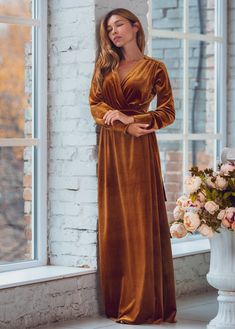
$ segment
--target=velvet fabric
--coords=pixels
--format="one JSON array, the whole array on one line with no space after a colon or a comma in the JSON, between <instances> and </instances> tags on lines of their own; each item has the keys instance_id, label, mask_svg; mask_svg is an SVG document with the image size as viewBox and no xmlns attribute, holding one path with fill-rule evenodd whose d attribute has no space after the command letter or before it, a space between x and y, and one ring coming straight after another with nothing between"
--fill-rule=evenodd
<instances>
[{"instance_id":1,"label":"velvet fabric","mask_svg":"<svg viewBox=\"0 0 235 329\"><path fill-rule=\"evenodd\" d=\"M95 81L91 81L89 100L91 113L96 123L101 126L98 150L98 260L100 281L106 315L114 321L132 324L171 322L176 322L176 307L174 273L168 220L166 211L164 191L158 145L155 132L135 138L127 132L127 125L115 120L113 126L104 123L103 116L107 111L116 109L134 118L135 122L150 123L149 128L156 127L156 132L170 124L175 120L174 103L170 81L164 63L148 56L144 55L121 81L117 70L110 72L105 78L103 85L102 93L95 93ZM157 106L155 110L148 111L149 104L157 94Z\"/></svg>"}]
</instances>

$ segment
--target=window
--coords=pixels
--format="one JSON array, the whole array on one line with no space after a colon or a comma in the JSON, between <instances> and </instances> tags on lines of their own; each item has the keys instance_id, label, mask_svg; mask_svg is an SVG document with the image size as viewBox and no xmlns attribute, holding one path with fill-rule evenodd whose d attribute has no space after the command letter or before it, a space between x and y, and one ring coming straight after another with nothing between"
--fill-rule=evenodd
<instances>
[{"instance_id":1,"label":"window","mask_svg":"<svg viewBox=\"0 0 235 329\"><path fill-rule=\"evenodd\" d=\"M46 1L26 0L17 1L13 0L6 1L0 0L0 99L0 182L1 186L0 191L0 272L46 264L47 259L46 254L46 177L47 173L46 156L47 147L46 142L46 101L47 97L46 70L46 21L47 13Z\"/></svg>"},{"instance_id":2,"label":"window","mask_svg":"<svg viewBox=\"0 0 235 329\"><path fill-rule=\"evenodd\" d=\"M171 0L165 1L149 0L150 8L148 18L149 32L148 47L150 55L154 58L161 60L166 64L172 85L175 101L176 119L173 124L157 132L162 166L163 176L167 197L167 208L169 221L173 220L172 212L175 206L176 199L185 192L183 182L191 166L196 165L202 169L209 166L215 169L220 159L221 150L226 144L226 17L226 1L220 0Z\"/></svg>"}]
</instances>

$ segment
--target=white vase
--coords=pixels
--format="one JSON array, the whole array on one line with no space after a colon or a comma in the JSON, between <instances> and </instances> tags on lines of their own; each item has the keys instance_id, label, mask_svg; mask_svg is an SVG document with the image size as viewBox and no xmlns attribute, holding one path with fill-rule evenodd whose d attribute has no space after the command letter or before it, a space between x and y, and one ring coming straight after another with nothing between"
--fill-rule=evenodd
<instances>
[{"instance_id":1,"label":"white vase","mask_svg":"<svg viewBox=\"0 0 235 329\"><path fill-rule=\"evenodd\" d=\"M210 263L210 267L209 271L207 275L207 280L211 286L219 290L217 299L219 304L218 313L214 319L210 321L210 322L207 326L208 329L218 329L235 328L235 233L224 228L220 228L221 233L217 233L209 240L211 248Z\"/></svg>"}]
</instances>

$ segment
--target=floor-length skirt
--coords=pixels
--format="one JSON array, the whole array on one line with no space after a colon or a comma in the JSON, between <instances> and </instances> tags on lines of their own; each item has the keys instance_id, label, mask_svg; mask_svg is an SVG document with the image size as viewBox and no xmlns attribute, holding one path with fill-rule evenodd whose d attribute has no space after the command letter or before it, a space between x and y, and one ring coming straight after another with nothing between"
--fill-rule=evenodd
<instances>
[{"instance_id":1,"label":"floor-length skirt","mask_svg":"<svg viewBox=\"0 0 235 329\"><path fill-rule=\"evenodd\" d=\"M98 243L99 252L98 264L102 296L106 316L118 322L122 321L131 324L171 322L176 322L176 310L175 287L172 255L169 226L166 212L164 192L158 146L155 132L139 137L117 133L104 128L100 130L98 157Z\"/></svg>"}]
</instances>

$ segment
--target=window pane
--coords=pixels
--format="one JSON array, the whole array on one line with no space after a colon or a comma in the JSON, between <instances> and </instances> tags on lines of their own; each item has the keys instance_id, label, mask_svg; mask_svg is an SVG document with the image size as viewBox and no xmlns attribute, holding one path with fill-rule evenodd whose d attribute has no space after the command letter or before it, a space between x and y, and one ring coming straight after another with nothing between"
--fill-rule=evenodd
<instances>
[{"instance_id":1,"label":"window pane","mask_svg":"<svg viewBox=\"0 0 235 329\"><path fill-rule=\"evenodd\" d=\"M177 198L181 196L183 188L182 185L183 179L182 168L183 164L182 163L183 159L182 146L182 142L178 141L158 141L159 148L161 161L163 179L167 198L166 206L167 208L168 220L171 221L173 220L173 210L175 207Z\"/></svg>"},{"instance_id":2,"label":"window pane","mask_svg":"<svg viewBox=\"0 0 235 329\"><path fill-rule=\"evenodd\" d=\"M167 68L170 79L174 97L176 115L176 119L174 123L167 127L159 131L159 133L182 133L183 127L183 52L182 41L175 39L170 39L156 38L152 40L152 56L155 58L164 62ZM155 108L156 103L152 102L151 107Z\"/></svg>"},{"instance_id":3,"label":"window pane","mask_svg":"<svg viewBox=\"0 0 235 329\"><path fill-rule=\"evenodd\" d=\"M0 15L3 16L15 16L20 17L31 18L32 16L32 0L0 0Z\"/></svg>"},{"instance_id":4,"label":"window pane","mask_svg":"<svg viewBox=\"0 0 235 329\"><path fill-rule=\"evenodd\" d=\"M162 29L169 30L182 31L183 25L183 0L177 0L165 1L153 0L152 3L152 27L155 29Z\"/></svg>"},{"instance_id":5,"label":"window pane","mask_svg":"<svg viewBox=\"0 0 235 329\"><path fill-rule=\"evenodd\" d=\"M31 27L25 27L16 25L4 24L0 24L0 59L1 63L0 68L0 128L0 138L15 138L30 137L32 136L31 127L31 109L32 79L31 75L32 59L31 44L32 46Z\"/></svg>"},{"instance_id":6,"label":"window pane","mask_svg":"<svg viewBox=\"0 0 235 329\"><path fill-rule=\"evenodd\" d=\"M213 140L206 140L204 141L189 141L189 169L193 166L197 166L202 170L208 167L213 168L214 158L215 141Z\"/></svg>"},{"instance_id":7,"label":"window pane","mask_svg":"<svg viewBox=\"0 0 235 329\"><path fill-rule=\"evenodd\" d=\"M214 34L215 30L214 31L215 21L215 0L189 0L189 29L191 33L210 34Z\"/></svg>"},{"instance_id":8,"label":"window pane","mask_svg":"<svg viewBox=\"0 0 235 329\"><path fill-rule=\"evenodd\" d=\"M215 105L215 89L214 85L215 81L214 47L214 43L209 43L198 41L190 41L189 44L189 131L193 133L215 133L215 116L216 112Z\"/></svg>"},{"instance_id":9,"label":"window pane","mask_svg":"<svg viewBox=\"0 0 235 329\"><path fill-rule=\"evenodd\" d=\"M0 150L0 182L1 186L0 199L0 264L4 264L10 262L14 262L32 259L32 147L2 147Z\"/></svg>"}]
</instances>

